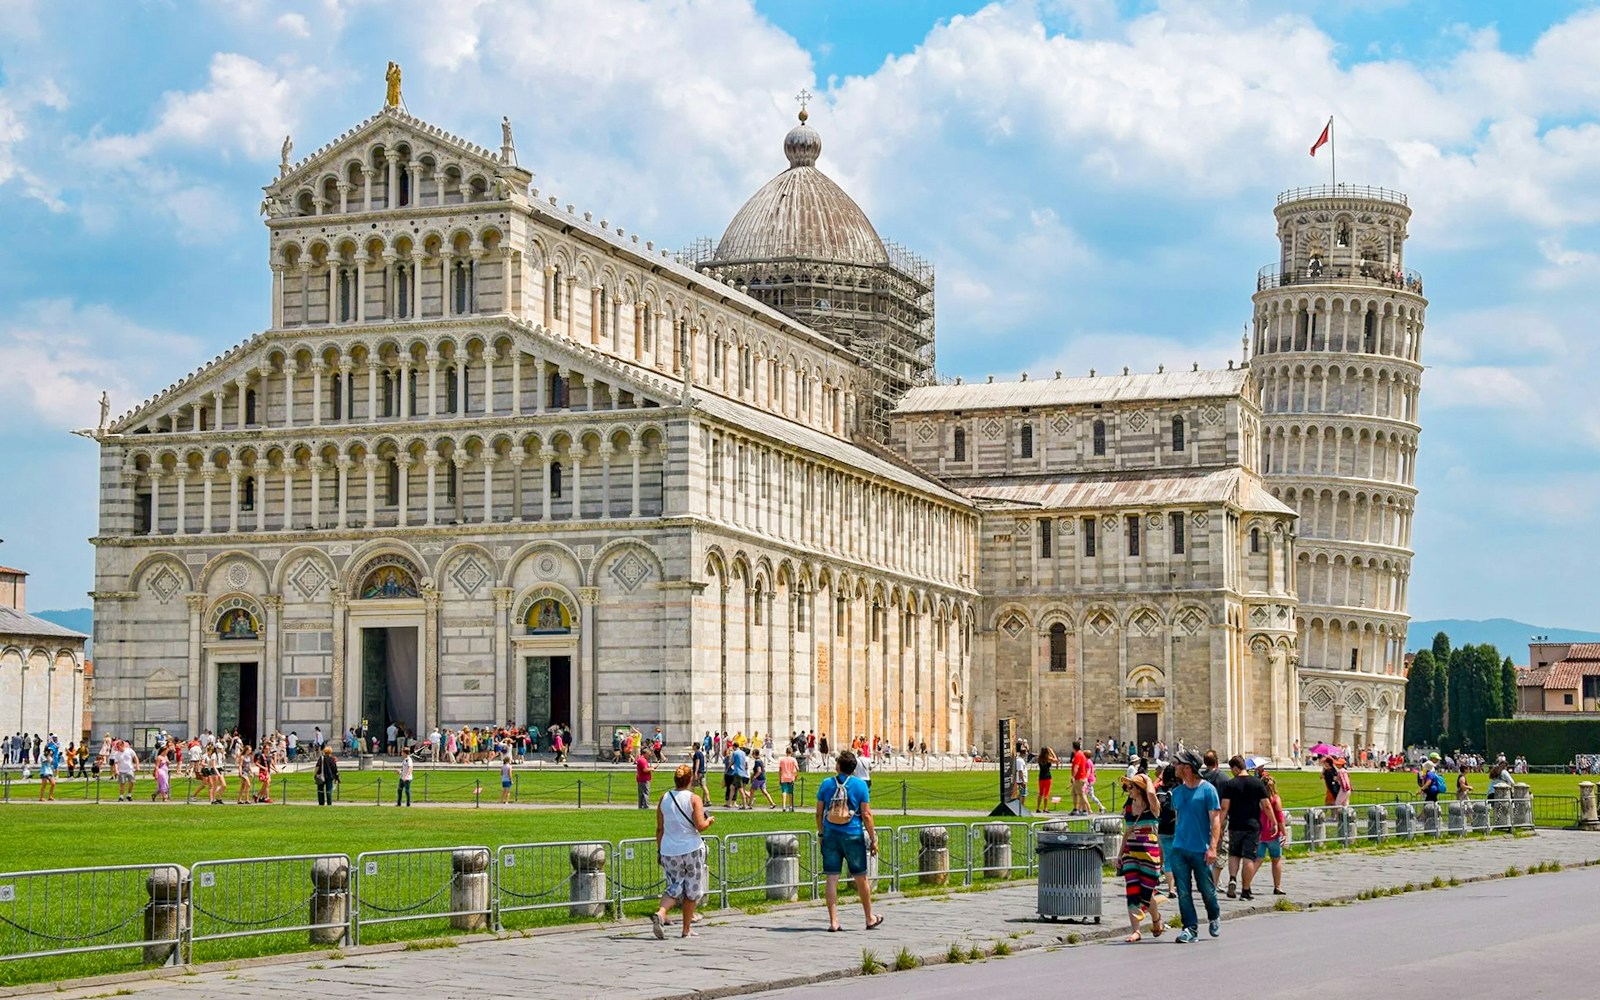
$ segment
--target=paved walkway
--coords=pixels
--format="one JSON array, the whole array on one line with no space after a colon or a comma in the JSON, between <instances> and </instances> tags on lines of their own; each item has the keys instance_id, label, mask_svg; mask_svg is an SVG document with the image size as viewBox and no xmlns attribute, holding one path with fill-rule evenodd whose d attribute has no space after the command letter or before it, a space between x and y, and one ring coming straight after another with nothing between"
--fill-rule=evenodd
<instances>
[{"instance_id":1,"label":"paved walkway","mask_svg":"<svg viewBox=\"0 0 1600 1000\"><path fill-rule=\"evenodd\" d=\"M253 1000L313 996L324 998L430 997L434 1000L558 996L564 999L649 1000L693 994L702 997L748 993L843 974L859 967L863 947L890 963L901 948L928 960L942 957L952 943L987 946L1004 938L1017 950L1055 945L1074 932L1092 936L1124 933L1120 882L1107 881L1104 897L1106 922L1099 927L1042 922L1035 915L1036 890L1031 883L990 891L883 900L884 927L863 932L859 907L841 911L850 934L829 935L822 909L808 904L782 907L751 917L739 912L710 914L694 939L654 941L647 922L558 930L526 937L464 942L458 947L418 951L358 949L342 959L307 956L292 960L209 967L194 974L118 982L116 992L140 996ZM1552 859L1570 865L1600 861L1600 834L1544 830L1535 836L1325 855L1290 862L1284 885L1298 903L1348 899L1367 889L1430 881L1435 876L1473 881ZM34 991L72 999L107 995L107 984L62 989L54 983ZM1271 895L1250 903L1223 899L1224 919L1271 909Z\"/></svg>"}]
</instances>

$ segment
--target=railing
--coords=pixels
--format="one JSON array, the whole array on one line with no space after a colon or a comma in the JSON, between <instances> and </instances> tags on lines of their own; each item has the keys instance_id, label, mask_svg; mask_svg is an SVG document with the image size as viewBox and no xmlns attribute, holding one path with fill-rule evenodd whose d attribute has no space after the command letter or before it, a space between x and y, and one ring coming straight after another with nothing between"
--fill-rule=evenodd
<instances>
[{"instance_id":1,"label":"railing","mask_svg":"<svg viewBox=\"0 0 1600 1000\"><path fill-rule=\"evenodd\" d=\"M1301 200L1338 197L1349 198L1361 198L1383 201L1403 205L1408 205L1407 196L1400 192L1380 187L1344 184L1300 187L1289 189L1280 193L1277 199L1278 205Z\"/></svg>"},{"instance_id":2,"label":"railing","mask_svg":"<svg viewBox=\"0 0 1600 1000\"><path fill-rule=\"evenodd\" d=\"M1268 265L1258 269L1257 290L1300 285L1353 285L1399 289L1423 295L1423 282L1420 273L1412 269L1395 269L1374 261L1352 265L1342 264L1313 265L1284 269L1278 265Z\"/></svg>"},{"instance_id":3,"label":"railing","mask_svg":"<svg viewBox=\"0 0 1600 1000\"><path fill-rule=\"evenodd\" d=\"M391 850L361 853L357 858L351 910L352 943L361 944L366 928L411 921L448 920L455 929L487 929L492 914L490 866L491 852L484 846Z\"/></svg>"},{"instance_id":4,"label":"railing","mask_svg":"<svg viewBox=\"0 0 1600 1000\"><path fill-rule=\"evenodd\" d=\"M505 845L495 852L480 846L366 852L351 860L341 853L198 862L191 872L173 864L0 873L0 962L139 948L144 966L187 962L194 948L239 939L235 952L373 944L380 928L433 922L440 933L501 930L508 922L536 921L535 911L553 911L553 920L622 919L631 904L653 902L664 889L654 838ZM1094 832L1105 838L1107 861L1116 857L1122 829L1115 817L1063 817L1040 821L1004 820L879 828L880 853L868 865L879 891L913 891L920 886L971 886L1030 876L1036 872L1035 848L1040 831ZM1537 817L1576 818L1576 801L1566 796L1525 796L1431 803L1406 801L1289 809L1290 848L1313 851L1391 841L1425 841L1532 829ZM822 878L818 840L809 829L708 837L704 907L817 898ZM435 932L430 927L388 937Z\"/></svg>"},{"instance_id":5,"label":"railing","mask_svg":"<svg viewBox=\"0 0 1600 1000\"><path fill-rule=\"evenodd\" d=\"M85 867L0 874L0 961L139 948L146 965L177 964L180 960L187 871L175 864Z\"/></svg>"},{"instance_id":6,"label":"railing","mask_svg":"<svg viewBox=\"0 0 1600 1000\"><path fill-rule=\"evenodd\" d=\"M333 946L346 940L349 930L348 912L342 902L350 883L350 860L344 853L198 862L191 869L189 883L189 916L186 929L187 953L196 962L194 944L269 934L306 933L313 939Z\"/></svg>"}]
</instances>

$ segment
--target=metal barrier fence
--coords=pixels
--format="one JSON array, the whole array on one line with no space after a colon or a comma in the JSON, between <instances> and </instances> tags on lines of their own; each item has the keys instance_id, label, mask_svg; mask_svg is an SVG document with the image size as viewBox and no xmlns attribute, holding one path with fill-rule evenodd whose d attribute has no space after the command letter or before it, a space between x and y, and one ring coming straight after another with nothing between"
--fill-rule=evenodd
<instances>
[{"instance_id":1,"label":"metal barrier fence","mask_svg":"<svg viewBox=\"0 0 1600 1000\"><path fill-rule=\"evenodd\" d=\"M496 929L504 929L504 915L567 908L572 917L603 916L609 910L609 894L605 886L611 844L602 840L503 845L495 853L494 909Z\"/></svg>"},{"instance_id":2,"label":"metal barrier fence","mask_svg":"<svg viewBox=\"0 0 1600 1000\"><path fill-rule=\"evenodd\" d=\"M0 961L139 948L145 965L176 964L180 962L188 872L174 864L86 867L0 874Z\"/></svg>"},{"instance_id":3,"label":"metal barrier fence","mask_svg":"<svg viewBox=\"0 0 1600 1000\"><path fill-rule=\"evenodd\" d=\"M493 852L482 846L376 851L358 855L322 854L200 862L191 871L172 864L59 869L0 874L0 961L138 949L145 965L183 962L197 945L267 935L306 934L311 947L371 943L379 927L417 921L447 922L450 931L501 930L508 915L566 908L566 919L620 918L628 904L655 900L665 888L654 837L607 841L508 844ZM1065 817L1035 822L1001 820L879 828L880 855L868 862L876 888L909 890L922 885L961 886L1028 876L1036 872L1035 845L1043 831L1096 832L1106 839L1106 858L1115 858L1122 831L1115 817ZM1433 803L1399 802L1289 809L1290 845L1313 851L1375 842L1431 840L1532 829L1538 812L1571 807L1565 796L1523 796ZM706 837L707 909L759 894L773 902L820 896L820 846L813 832L795 830Z\"/></svg>"},{"instance_id":4,"label":"metal barrier fence","mask_svg":"<svg viewBox=\"0 0 1600 1000\"><path fill-rule=\"evenodd\" d=\"M349 933L348 893L350 881L350 860L345 854L313 854L262 858L197 862L190 871L189 914L186 928L187 950L193 957L195 944L244 937L295 932L308 934L313 942L331 945L343 944Z\"/></svg>"},{"instance_id":5,"label":"metal barrier fence","mask_svg":"<svg viewBox=\"0 0 1600 1000\"><path fill-rule=\"evenodd\" d=\"M488 930L492 916L490 864L492 856L488 848L479 846L365 852L357 856L351 919L353 944L362 944L363 928L409 921L448 919L453 930Z\"/></svg>"}]
</instances>

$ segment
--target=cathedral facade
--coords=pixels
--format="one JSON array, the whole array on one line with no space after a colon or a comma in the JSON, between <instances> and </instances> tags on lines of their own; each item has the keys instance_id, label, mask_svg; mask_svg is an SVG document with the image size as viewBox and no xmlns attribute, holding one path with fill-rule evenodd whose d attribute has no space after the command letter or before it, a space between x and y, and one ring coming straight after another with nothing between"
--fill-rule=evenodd
<instances>
[{"instance_id":1,"label":"cathedral facade","mask_svg":"<svg viewBox=\"0 0 1600 1000\"><path fill-rule=\"evenodd\" d=\"M97 726L136 735L143 729L338 732L349 726L570 725L581 747L608 745L613 725L662 726L674 741L709 730L877 737L945 752L992 745L995 719L1015 715L1035 744L1109 735L1169 739L1285 757L1305 729L1296 494L1268 489L1262 385L1253 368L964 385L932 384L932 270L881 239L856 204L815 167L822 141L804 121L784 141L790 166L743 208L715 251L676 254L539 193L517 161L508 123L498 152L452 136L391 105L299 163L284 162L265 194L272 292L270 325L100 430L101 504L95 587Z\"/></svg>"}]
</instances>

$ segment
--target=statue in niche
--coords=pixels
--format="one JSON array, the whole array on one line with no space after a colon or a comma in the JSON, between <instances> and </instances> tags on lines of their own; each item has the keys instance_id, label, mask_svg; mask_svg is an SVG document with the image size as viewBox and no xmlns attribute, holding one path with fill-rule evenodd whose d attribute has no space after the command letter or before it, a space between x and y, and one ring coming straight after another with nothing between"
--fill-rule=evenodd
<instances>
[{"instance_id":1,"label":"statue in niche","mask_svg":"<svg viewBox=\"0 0 1600 1000\"><path fill-rule=\"evenodd\" d=\"M401 104L401 69L398 63L390 60L385 74L386 90L385 107L398 108Z\"/></svg>"}]
</instances>

